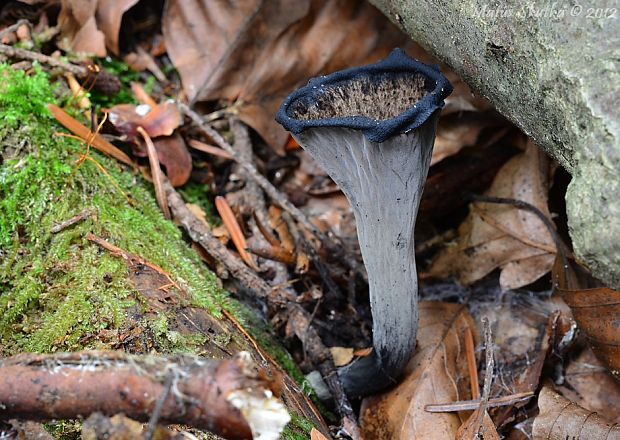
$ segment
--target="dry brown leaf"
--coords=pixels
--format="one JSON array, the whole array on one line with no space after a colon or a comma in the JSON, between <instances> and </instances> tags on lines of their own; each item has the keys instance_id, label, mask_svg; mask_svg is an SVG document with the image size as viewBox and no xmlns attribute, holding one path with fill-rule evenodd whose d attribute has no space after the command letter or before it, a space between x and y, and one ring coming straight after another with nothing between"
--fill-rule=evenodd
<instances>
[{"instance_id":1,"label":"dry brown leaf","mask_svg":"<svg viewBox=\"0 0 620 440\"><path fill-rule=\"evenodd\" d=\"M328 440L322 433L315 428L312 428L311 432L310 433L310 439L313 440Z\"/></svg>"},{"instance_id":2,"label":"dry brown leaf","mask_svg":"<svg viewBox=\"0 0 620 440\"><path fill-rule=\"evenodd\" d=\"M434 262L430 270L431 275L441 278L454 275L464 284L471 284L497 268L501 268L500 283L503 290L514 289L531 283L550 271L553 265L555 256L555 243L544 223L533 213L518 209L512 205L481 203L471 204L471 210L469 215L459 228L459 238L456 244L445 249ZM529 142L525 152L513 158L500 169L492 185L486 194L490 196L514 199L529 203L537 208L549 219L550 215L547 205L547 197L549 181L548 160L533 143Z\"/></svg>"},{"instance_id":3,"label":"dry brown leaf","mask_svg":"<svg viewBox=\"0 0 620 440\"><path fill-rule=\"evenodd\" d=\"M166 173L172 185L176 187L184 185L189 179L192 169L192 159L184 140L180 135L174 134L174 130L182 123L182 117L177 107L171 101L152 106L145 104L138 106L130 104L120 104L108 109L109 120L118 132L125 136L128 141L134 141L133 153L139 157L146 157L147 153L143 144L137 136L137 130L140 126L152 139L158 154L160 163L166 168ZM133 90L140 101L154 103L139 85L132 85Z\"/></svg>"},{"instance_id":4,"label":"dry brown leaf","mask_svg":"<svg viewBox=\"0 0 620 440\"><path fill-rule=\"evenodd\" d=\"M113 53L119 55L119 35L123 14L133 6L138 3L138 0L98 0L96 17L97 25L105 37L105 43L107 48Z\"/></svg>"},{"instance_id":5,"label":"dry brown leaf","mask_svg":"<svg viewBox=\"0 0 620 440\"><path fill-rule=\"evenodd\" d=\"M331 347L330 350L334 363L335 367L340 367L346 365L352 361L354 354L353 348L341 347Z\"/></svg>"},{"instance_id":6,"label":"dry brown leaf","mask_svg":"<svg viewBox=\"0 0 620 440\"><path fill-rule=\"evenodd\" d=\"M620 339L620 292L607 288L597 288L573 291L565 290L561 291L564 300L572 310L573 316L579 327L584 333L594 353L616 378L620 380L620 347L618 343Z\"/></svg>"},{"instance_id":7,"label":"dry brown leaf","mask_svg":"<svg viewBox=\"0 0 620 440\"><path fill-rule=\"evenodd\" d=\"M615 440L620 439L620 426L610 423L597 414L586 410L555 392L551 388L544 386L540 393L538 401L540 413L534 421L533 434L535 440L564 440L568 439L575 440Z\"/></svg>"},{"instance_id":8,"label":"dry brown leaf","mask_svg":"<svg viewBox=\"0 0 620 440\"><path fill-rule=\"evenodd\" d=\"M355 0L330 1L322 0L231 0L214 2L209 0L170 0L164 14L163 31L168 52L181 77L184 89L190 100L241 100L244 104L240 109L239 117L258 132L271 146L282 151L288 135L273 119L277 109L287 94L310 77L376 61L386 56L392 48L403 45L409 39L369 3Z\"/></svg>"},{"instance_id":9,"label":"dry brown leaf","mask_svg":"<svg viewBox=\"0 0 620 440\"><path fill-rule=\"evenodd\" d=\"M165 102L152 107L145 105L136 106L131 104L120 104L108 109L110 121L118 132L126 136L129 141L134 140L136 136L136 130L138 126L143 127L152 138L160 136L168 136L172 134L176 128L180 126L182 122L182 117L178 109L174 103L170 102Z\"/></svg>"},{"instance_id":10,"label":"dry brown leaf","mask_svg":"<svg viewBox=\"0 0 620 440\"><path fill-rule=\"evenodd\" d=\"M564 372L564 381L562 386L557 387L561 394L585 409L596 412L609 421L618 421L618 408L620 408L620 383L611 376L603 365L595 356L590 348L584 348L576 358L571 360Z\"/></svg>"},{"instance_id":11,"label":"dry brown leaf","mask_svg":"<svg viewBox=\"0 0 620 440\"><path fill-rule=\"evenodd\" d=\"M497 432L496 428L487 411L485 410L481 418L480 413L480 408L471 414L467 420L458 430L455 438L458 440L480 440L478 434L481 434L483 440L500 440L500 436Z\"/></svg>"},{"instance_id":12,"label":"dry brown leaf","mask_svg":"<svg viewBox=\"0 0 620 440\"><path fill-rule=\"evenodd\" d=\"M418 332L418 346L406 369L404 378L398 386L382 394L365 399L362 406L361 415L363 429L367 438L397 440L401 439L452 440L464 419L457 413L431 413L424 410L425 405L469 399L471 395L467 378L467 366L464 349L465 345L463 338L468 327L473 329L475 325L466 308L457 304L434 302L420 302L420 320Z\"/></svg>"},{"instance_id":13,"label":"dry brown leaf","mask_svg":"<svg viewBox=\"0 0 620 440\"><path fill-rule=\"evenodd\" d=\"M62 0L58 21L62 37L66 40L68 45L67 49L102 57L107 55L106 47L114 53L119 54L118 39L123 14L139 1L137 0Z\"/></svg>"},{"instance_id":14,"label":"dry brown leaf","mask_svg":"<svg viewBox=\"0 0 620 440\"><path fill-rule=\"evenodd\" d=\"M474 146L482 129L492 124L492 121L477 114L475 118L469 117L445 117L442 113L442 118L439 123L432 154L431 165L433 165L448 157L458 153L463 147Z\"/></svg>"},{"instance_id":15,"label":"dry brown leaf","mask_svg":"<svg viewBox=\"0 0 620 440\"><path fill-rule=\"evenodd\" d=\"M204 224L204 226L211 230L211 227L208 222L206 216L206 214L203 209L199 205L191 203L186 203L186 207Z\"/></svg>"}]
</instances>

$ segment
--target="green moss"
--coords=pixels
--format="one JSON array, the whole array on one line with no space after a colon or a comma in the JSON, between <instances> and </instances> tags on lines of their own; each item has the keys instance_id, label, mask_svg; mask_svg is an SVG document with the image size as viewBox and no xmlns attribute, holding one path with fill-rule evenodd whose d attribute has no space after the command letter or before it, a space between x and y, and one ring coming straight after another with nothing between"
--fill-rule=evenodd
<instances>
[{"instance_id":1,"label":"green moss","mask_svg":"<svg viewBox=\"0 0 620 440\"><path fill-rule=\"evenodd\" d=\"M53 437L57 439L68 440L79 440L81 437L81 431L82 423L79 421L65 420L60 421L55 421L47 423L43 425L46 431L50 433Z\"/></svg>"},{"instance_id":2,"label":"green moss","mask_svg":"<svg viewBox=\"0 0 620 440\"><path fill-rule=\"evenodd\" d=\"M77 140L52 135L61 129L49 115L45 104L54 101L52 90L44 74L38 71L31 77L0 64L0 73L5 79L0 84L0 113L3 119L0 129L0 254L0 347L4 355L25 351L46 352L87 347L100 330L120 327L129 308L135 306L138 294L128 280L126 263L85 239L87 232L102 237L117 246L163 268L189 293L189 302L218 316L226 297L216 277L205 268L197 256L182 240L181 234L174 224L164 219L141 178L119 168L118 164L92 151L89 155L105 168L105 174L90 159L78 166L77 161L85 148ZM50 232L52 226L68 219L87 208L95 214L55 235ZM169 347L189 347L200 342L172 334L165 337ZM130 196L132 204L117 187Z\"/></svg>"},{"instance_id":3,"label":"green moss","mask_svg":"<svg viewBox=\"0 0 620 440\"><path fill-rule=\"evenodd\" d=\"M91 150L90 157L104 168L104 173L91 159L77 165L85 146L74 139L52 135L62 129L47 112L45 105L54 101L52 90L44 74L39 71L29 77L0 64L0 74L5 78L0 84L0 116L5 119L0 125L0 355L6 356L25 351L48 352L98 347L104 330L120 330L138 321L145 335L159 352L187 351L200 352L206 340L206 336L181 333L174 326L173 316L163 312L147 312L147 303L130 283L126 261L85 239L91 233L162 268L189 294L187 304L207 310L212 316L219 317L223 308L231 312L298 383L303 384L304 378L289 355L275 342L266 325L238 303L228 300L216 277L206 269L198 257L184 241L178 227L163 218L147 184L141 178L113 161ZM71 218L86 209L92 212L91 216L55 234L50 233L53 226ZM306 438L311 427L296 417L285 438ZM58 437L68 438L76 431L71 422L46 426ZM184 193L191 201L204 203L205 188L191 187ZM225 346L229 341L215 335L215 342Z\"/></svg>"},{"instance_id":4,"label":"green moss","mask_svg":"<svg viewBox=\"0 0 620 440\"><path fill-rule=\"evenodd\" d=\"M145 318L147 321L146 327L151 330L156 349L161 352L174 353L196 352L205 343L207 338L203 335L199 334L182 334L177 331L169 329L169 317L164 313L160 313L152 317Z\"/></svg>"},{"instance_id":5,"label":"green moss","mask_svg":"<svg viewBox=\"0 0 620 440\"><path fill-rule=\"evenodd\" d=\"M310 438L310 432L314 426L312 422L293 413L291 415L291 420L281 435L282 439L287 440L306 440Z\"/></svg>"},{"instance_id":6,"label":"green moss","mask_svg":"<svg viewBox=\"0 0 620 440\"><path fill-rule=\"evenodd\" d=\"M24 116L28 115L42 122L51 120L51 116L47 110L46 104L53 101L53 94L46 77L40 69L35 68L35 73L28 77L24 71L16 71L4 64L0 68L0 108L2 108L2 112L0 116L0 121L5 128L15 129Z\"/></svg>"},{"instance_id":7,"label":"green moss","mask_svg":"<svg viewBox=\"0 0 620 440\"><path fill-rule=\"evenodd\" d=\"M186 202L194 204L200 207L203 211L209 224L216 225L220 223L220 217L214 214L213 207L209 200L209 194L210 192L209 185L192 182L190 181L183 187L178 190L180 192Z\"/></svg>"}]
</instances>

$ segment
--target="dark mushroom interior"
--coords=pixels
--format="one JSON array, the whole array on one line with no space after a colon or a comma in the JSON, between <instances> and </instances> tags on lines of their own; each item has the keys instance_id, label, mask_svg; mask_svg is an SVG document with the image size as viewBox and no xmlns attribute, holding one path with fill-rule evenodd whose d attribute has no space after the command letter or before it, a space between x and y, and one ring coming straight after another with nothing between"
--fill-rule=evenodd
<instances>
[{"instance_id":1,"label":"dark mushroom interior","mask_svg":"<svg viewBox=\"0 0 620 440\"><path fill-rule=\"evenodd\" d=\"M370 78L366 75L349 80L319 88L311 99L307 97L298 99L292 102L288 112L289 116L301 120L327 119L360 116L380 121L392 119L412 107L432 90L426 83L424 75L418 74L402 74L387 73Z\"/></svg>"}]
</instances>

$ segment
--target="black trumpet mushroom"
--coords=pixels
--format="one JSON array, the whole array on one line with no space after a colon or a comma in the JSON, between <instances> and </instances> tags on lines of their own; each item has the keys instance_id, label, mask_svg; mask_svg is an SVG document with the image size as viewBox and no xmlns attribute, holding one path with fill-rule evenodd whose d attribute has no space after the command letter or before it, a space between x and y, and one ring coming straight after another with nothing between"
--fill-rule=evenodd
<instances>
[{"instance_id":1,"label":"black trumpet mushroom","mask_svg":"<svg viewBox=\"0 0 620 440\"><path fill-rule=\"evenodd\" d=\"M373 393L396 383L415 348L418 318L417 278L413 234L418 207L429 167L439 112L453 88L436 66L430 66L408 57L401 49L395 49L387 58L375 64L341 71L325 76L311 79L306 86L295 91L282 104L276 119L326 171L348 198L355 215L359 242L368 277L373 323L373 353L340 369L338 373L350 398Z\"/></svg>"}]
</instances>

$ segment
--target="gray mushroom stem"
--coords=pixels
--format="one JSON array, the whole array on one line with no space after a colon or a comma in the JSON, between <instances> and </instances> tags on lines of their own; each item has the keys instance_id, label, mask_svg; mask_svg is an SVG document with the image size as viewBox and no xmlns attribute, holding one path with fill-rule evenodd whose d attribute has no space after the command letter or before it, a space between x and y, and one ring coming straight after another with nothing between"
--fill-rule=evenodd
<instances>
[{"instance_id":1,"label":"gray mushroom stem","mask_svg":"<svg viewBox=\"0 0 620 440\"><path fill-rule=\"evenodd\" d=\"M413 236L417 212L430 163L439 111L445 98L453 89L437 69L408 58L402 51L395 50L388 58L374 65L338 72L327 77L313 79L307 86L293 93L281 107L277 120L288 129L303 148L309 152L339 186L349 201L355 214L359 243L368 275L370 301L373 318L373 353L338 370L347 394L351 397L374 393L397 382L415 349L418 318L418 288Z\"/></svg>"},{"instance_id":2,"label":"gray mushroom stem","mask_svg":"<svg viewBox=\"0 0 620 440\"><path fill-rule=\"evenodd\" d=\"M395 383L415 348L418 317L417 277L413 236L417 211L430 163L437 119L435 114L415 131L395 136L382 143L370 142L360 131L344 128L316 128L304 131L295 137L341 188L351 205L355 215L359 242L368 277L373 323L374 353L368 358L362 358L342 369L339 373L348 396L372 393Z\"/></svg>"}]
</instances>

